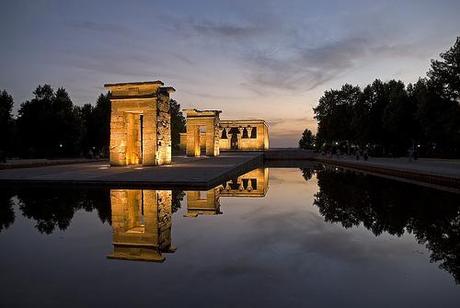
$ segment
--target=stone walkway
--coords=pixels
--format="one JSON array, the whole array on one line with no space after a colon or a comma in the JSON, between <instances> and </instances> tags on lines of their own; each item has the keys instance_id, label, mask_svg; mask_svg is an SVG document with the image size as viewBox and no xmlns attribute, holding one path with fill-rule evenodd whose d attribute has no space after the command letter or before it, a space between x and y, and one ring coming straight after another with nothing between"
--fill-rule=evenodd
<instances>
[{"instance_id":1,"label":"stone walkway","mask_svg":"<svg viewBox=\"0 0 460 308\"><path fill-rule=\"evenodd\" d=\"M12 159L5 162L0 163L0 169L25 168L35 167L48 166L60 165L75 164L83 163L92 162L104 161L104 159L93 159L75 158L73 159Z\"/></svg>"},{"instance_id":2,"label":"stone walkway","mask_svg":"<svg viewBox=\"0 0 460 308\"><path fill-rule=\"evenodd\" d=\"M368 162L361 159L357 160L353 157L345 157L335 158L337 157L316 156L314 160L340 166L354 168L366 171L418 181L456 188L460 188L460 160L428 159L419 159L415 161L411 161L407 158L369 158Z\"/></svg>"},{"instance_id":3,"label":"stone walkway","mask_svg":"<svg viewBox=\"0 0 460 308\"><path fill-rule=\"evenodd\" d=\"M0 170L0 183L69 184L87 184L123 187L127 186L165 188L173 186L179 188L200 188L207 189L217 185L231 178L251 170L263 164L263 153L227 153L217 157L202 157L196 158L174 157L172 165L145 167L140 166L120 167L110 167L107 162L96 162L66 165Z\"/></svg>"}]
</instances>

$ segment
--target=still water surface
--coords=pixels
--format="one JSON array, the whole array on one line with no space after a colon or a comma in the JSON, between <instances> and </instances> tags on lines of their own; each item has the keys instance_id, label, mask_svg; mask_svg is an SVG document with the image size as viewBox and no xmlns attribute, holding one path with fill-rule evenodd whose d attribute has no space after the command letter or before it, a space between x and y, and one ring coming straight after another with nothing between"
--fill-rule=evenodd
<instances>
[{"instance_id":1,"label":"still water surface","mask_svg":"<svg viewBox=\"0 0 460 308\"><path fill-rule=\"evenodd\" d=\"M0 187L0 307L40 306L47 307L127 306L172 307L178 306L231 307L305 306L322 307L401 307L411 305L418 307L458 307L460 298L460 195L336 169L323 167L315 169L258 169L209 191L143 190L33 187Z\"/></svg>"}]
</instances>

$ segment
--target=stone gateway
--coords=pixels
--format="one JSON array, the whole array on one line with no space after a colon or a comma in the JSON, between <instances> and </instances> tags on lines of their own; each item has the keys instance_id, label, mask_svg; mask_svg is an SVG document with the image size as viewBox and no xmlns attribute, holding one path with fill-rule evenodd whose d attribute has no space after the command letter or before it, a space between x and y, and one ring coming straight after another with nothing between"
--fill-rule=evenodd
<instances>
[{"instance_id":1,"label":"stone gateway","mask_svg":"<svg viewBox=\"0 0 460 308\"><path fill-rule=\"evenodd\" d=\"M176 91L171 87L163 87L163 82L159 81L151 81L147 82L142 82L107 84L105 86L111 93L110 153L110 166L143 165L147 166L156 165L171 164L171 131L170 94Z\"/></svg>"}]
</instances>

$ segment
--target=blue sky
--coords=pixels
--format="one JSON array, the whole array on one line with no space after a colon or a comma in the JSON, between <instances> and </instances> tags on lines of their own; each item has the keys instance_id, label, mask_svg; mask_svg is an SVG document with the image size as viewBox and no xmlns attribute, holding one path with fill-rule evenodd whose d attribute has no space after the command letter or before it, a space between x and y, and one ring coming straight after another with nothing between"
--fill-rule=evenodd
<instances>
[{"instance_id":1,"label":"blue sky","mask_svg":"<svg viewBox=\"0 0 460 308\"><path fill-rule=\"evenodd\" d=\"M2 17L0 21L0 89L5 89L14 96L17 110L20 103L32 97L32 92L38 84L48 83L55 87L66 87L75 104L94 103L105 83L152 80L160 79L178 90L174 95L183 108L210 108L223 110L222 119L259 118L269 121L273 146L295 146L304 128L316 129L312 108L325 90L339 87L346 82L363 86L378 78L383 80L400 79L407 83L415 81L428 70L431 58L437 58L439 53L449 48L460 34L460 1L216 1L35 1L2 1Z\"/></svg>"}]
</instances>

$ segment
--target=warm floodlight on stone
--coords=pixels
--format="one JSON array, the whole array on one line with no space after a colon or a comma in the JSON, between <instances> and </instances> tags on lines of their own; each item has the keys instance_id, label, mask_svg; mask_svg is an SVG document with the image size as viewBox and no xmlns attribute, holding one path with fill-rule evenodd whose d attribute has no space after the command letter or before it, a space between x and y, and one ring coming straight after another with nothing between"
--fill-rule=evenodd
<instances>
[{"instance_id":1,"label":"warm floodlight on stone","mask_svg":"<svg viewBox=\"0 0 460 308\"><path fill-rule=\"evenodd\" d=\"M149 81L147 82L141 82L106 84L105 86L111 93L110 153L110 166L116 166L137 165L141 164L145 166L171 164L171 131L170 94L175 91L173 87L163 87L163 82L159 81Z\"/></svg>"},{"instance_id":2,"label":"warm floodlight on stone","mask_svg":"<svg viewBox=\"0 0 460 308\"><path fill-rule=\"evenodd\" d=\"M269 149L269 134L267 122L263 120L252 119L254 120L219 120L219 151L264 151ZM180 148L185 151L187 144L187 133L180 133ZM202 151L206 146L206 133L202 132L200 134L200 144Z\"/></svg>"},{"instance_id":3,"label":"warm floodlight on stone","mask_svg":"<svg viewBox=\"0 0 460 308\"><path fill-rule=\"evenodd\" d=\"M186 156L200 156L201 152L201 138L204 137L205 141L206 156L217 156L220 154L219 147L219 118L220 110L208 110L184 109L186 116ZM205 129L204 135L201 134L201 129Z\"/></svg>"}]
</instances>

